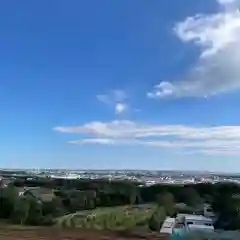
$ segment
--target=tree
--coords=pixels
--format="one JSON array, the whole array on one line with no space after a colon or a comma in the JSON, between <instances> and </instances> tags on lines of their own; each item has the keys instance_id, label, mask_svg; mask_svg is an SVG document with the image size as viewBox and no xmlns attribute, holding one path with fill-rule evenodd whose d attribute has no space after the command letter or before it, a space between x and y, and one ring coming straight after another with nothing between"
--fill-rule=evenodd
<instances>
[{"instance_id":1,"label":"tree","mask_svg":"<svg viewBox=\"0 0 240 240\"><path fill-rule=\"evenodd\" d=\"M232 217L230 226L231 230L240 230L240 215L238 212Z\"/></svg>"},{"instance_id":2,"label":"tree","mask_svg":"<svg viewBox=\"0 0 240 240\"><path fill-rule=\"evenodd\" d=\"M44 216L48 216L51 215L53 217L58 217L64 215L66 212L62 202L62 199L59 197L55 197L49 202L43 202L42 205L42 212Z\"/></svg>"},{"instance_id":3,"label":"tree","mask_svg":"<svg viewBox=\"0 0 240 240\"><path fill-rule=\"evenodd\" d=\"M40 225L43 219L42 210L42 203L34 198L30 197L26 197L27 201L28 201L30 206L29 209L27 221L27 224L34 225Z\"/></svg>"},{"instance_id":4,"label":"tree","mask_svg":"<svg viewBox=\"0 0 240 240\"><path fill-rule=\"evenodd\" d=\"M198 206L203 203L203 202L200 196L196 190L192 187L187 187L183 189L182 199L184 203L185 203L189 206L195 207Z\"/></svg>"},{"instance_id":5,"label":"tree","mask_svg":"<svg viewBox=\"0 0 240 240\"><path fill-rule=\"evenodd\" d=\"M130 194L129 199L130 199L129 201L131 205L138 204L140 204L142 202L139 189L135 186L131 186L133 187L130 187L129 192L129 196Z\"/></svg>"},{"instance_id":6,"label":"tree","mask_svg":"<svg viewBox=\"0 0 240 240\"><path fill-rule=\"evenodd\" d=\"M172 194L168 192L164 192L164 193L158 195L157 198L157 203L158 205L163 207L165 210L167 216L173 216L175 213L175 202L173 194Z\"/></svg>"},{"instance_id":7,"label":"tree","mask_svg":"<svg viewBox=\"0 0 240 240\"><path fill-rule=\"evenodd\" d=\"M210 204L212 204L213 200L213 196L209 194L205 194L203 197L203 198L205 201L206 202Z\"/></svg>"},{"instance_id":8,"label":"tree","mask_svg":"<svg viewBox=\"0 0 240 240\"><path fill-rule=\"evenodd\" d=\"M149 221L149 228L153 231L158 231L160 230L163 223L166 217L166 213L164 207L159 207L159 205L152 215Z\"/></svg>"},{"instance_id":9,"label":"tree","mask_svg":"<svg viewBox=\"0 0 240 240\"><path fill-rule=\"evenodd\" d=\"M163 193L158 195L157 198L158 196L158 204L161 205L167 205L169 203L173 203L175 202L173 194L172 194L169 192L163 192Z\"/></svg>"},{"instance_id":10,"label":"tree","mask_svg":"<svg viewBox=\"0 0 240 240\"><path fill-rule=\"evenodd\" d=\"M12 214L12 218L15 223L23 225L27 222L29 212L30 208L30 204L27 198L23 196L17 199L14 205L13 213Z\"/></svg>"},{"instance_id":11,"label":"tree","mask_svg":"<svg viewBox=\"0 0 240 240\"><path fill-rule=\"evenodd\" d=\"M0 218L9 218L11 215L12 211L14 207L15 201L17 200L18 196L18 191L16 187L12 184L10 184L5 188L1 188L0 191Z\"/></svg>"},{"instance_id":12,"label":"tree","mask_svg":"<svg viewBox=\"0 0 240 240\"><path fill-rule=\"evenodd\" d=\"M85 191L84 194L84 199L85 209L94 209L95 207L96 201L95 203L96 197L96 191L94 190L87 190L89 191Z\"/></svg>"},{"instance_id":13,"label":"tree","mask_svg":"<svg viewBox=\"0 0 240 240\"><path fill-rule=\"evenodd\" d=\"M240 217L239 213L240 207L240 200L239 196L230 196L229 194L223 195L218 194L220 195L216 195L213 202L212 207L214 211L218 215L218 219L214 226L217 228L222 228L232 230L240 229Z\"/></svg>"}]
</instances>

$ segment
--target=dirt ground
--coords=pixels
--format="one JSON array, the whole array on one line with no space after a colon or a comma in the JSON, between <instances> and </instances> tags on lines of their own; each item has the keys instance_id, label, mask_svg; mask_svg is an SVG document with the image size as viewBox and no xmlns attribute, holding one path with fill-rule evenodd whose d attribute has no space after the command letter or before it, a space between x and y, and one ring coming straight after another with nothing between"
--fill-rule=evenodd
<instances>
[{"instance_id":1,"label":"dirt ground","mask_svg":"<svg viewBox=\"0 0 240 240\"><path fill-rule=\"evenodd\" d=\"M168 239L163 236L159 236L155 234L120 233L110 232L97 231L85 230L67 230L51 228L24 229L8 228L0 226L0 240L133 240L142 239L151 240L155 239L156 240L163 240Z\"/></svg>"}]
</instances>

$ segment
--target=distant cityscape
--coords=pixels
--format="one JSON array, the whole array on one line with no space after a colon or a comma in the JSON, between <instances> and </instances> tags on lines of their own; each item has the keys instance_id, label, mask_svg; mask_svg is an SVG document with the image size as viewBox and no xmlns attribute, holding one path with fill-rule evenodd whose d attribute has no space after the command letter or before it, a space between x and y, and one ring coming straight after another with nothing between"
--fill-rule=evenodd
<instances>
[{"instance_id":1,"label":"distant cityscape","mask_svg":"<svg viewBox=\"0 0 240 240\"><path fill-rule=\"evenodd\" d=\"M71 179L108 179L109 181L114 180L129 180L138 182L144 185L150 185L159 183L164 184L189 184L206 183L229 182L240 183L240 174L228 174L204 172L188 171L169 171L129 170L69 170L47 169L30 169L26 170L20 169L0 169L0 178L16 177L27 176L30 178L34 178Z\"/></svg>"}]
</instances>

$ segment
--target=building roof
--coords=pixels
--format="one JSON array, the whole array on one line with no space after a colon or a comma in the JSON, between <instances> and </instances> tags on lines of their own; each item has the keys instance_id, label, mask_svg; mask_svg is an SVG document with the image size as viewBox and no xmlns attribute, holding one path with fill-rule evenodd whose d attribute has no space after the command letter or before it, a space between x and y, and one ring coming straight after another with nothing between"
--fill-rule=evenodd
<instances>
[{"instance_id":1,"label":"building roof","mask_svg":"<svg viewBox=\"0 0 240 240\"><path fill-rule=\"evenodd\" d=\"M205 217L201 215L185 215L185 220L188 221L201 221L212 222L212 219L210 218Z\"/></svg>"},{"instance_id":2,"label":"building roof","mask_svg":"<svg viewBox=\"0 0 240 240\"><path fill-rule=\"evenodd\" d=\"M167 217L164 222L161 228L160 233L165 233L172 234L174 226L175 226L175 218L173 218Z\"/></svg>"}]
</instances>

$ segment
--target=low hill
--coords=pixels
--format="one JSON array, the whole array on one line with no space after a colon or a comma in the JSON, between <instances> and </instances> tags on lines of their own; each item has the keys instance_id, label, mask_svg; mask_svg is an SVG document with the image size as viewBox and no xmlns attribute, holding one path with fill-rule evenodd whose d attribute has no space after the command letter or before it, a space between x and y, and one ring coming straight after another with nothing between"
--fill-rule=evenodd
<instances>
[{"instance_id":1,"label":"low hill","mask_svg":"<svg viewBox=\"0 0 240 240\"><path fill-rule=\"evenodd\" d=\"M124 230L133 229L139 227L145 228L146 227L151 216L155 208L155 205L151 205L145 204L147 205L127 206L109 207L103 208L99 208L92 210L86 211L82 211L72 214L67 215L60 217L57 221L57 226L68 228L82 228L87 229L106 230Z\"/></svg>"}]
</instances>

